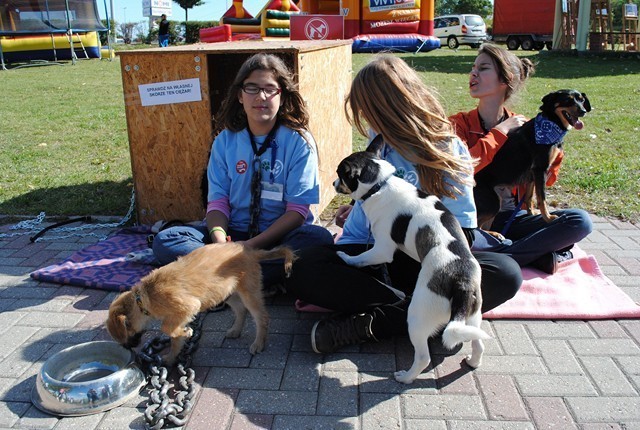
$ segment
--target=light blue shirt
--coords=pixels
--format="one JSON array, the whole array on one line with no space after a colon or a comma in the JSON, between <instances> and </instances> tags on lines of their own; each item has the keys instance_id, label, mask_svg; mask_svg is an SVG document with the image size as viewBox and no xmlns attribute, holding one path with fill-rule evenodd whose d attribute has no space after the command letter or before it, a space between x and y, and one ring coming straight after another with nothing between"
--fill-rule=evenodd
<instances>
[{"instance_id":1,"label":"light blue shirt","mask_svg":"<svg viewBox=\"0 0 640 430\"><path fill-rule=\"evenodd\" d=\"M339 244L368 243L374 243L369 231L370 224L361 206L361 202L357 200L344 225L343 232L338 241ZM454 199L447 197L440 197L443 203L453 214L464 228L473 228L477 227L476 207L473 198L473 186L460 184L459 188L463 190L463 194ZM418 174L414 165L405 159L391 147L385 143L381 156L397 168L395 175L405 180L418 188L420 187ZM466 160L471 160L468 148L459 138L454 138L453 143L454 154ZM448 184L452 184L451 179L447 179Z\"/></svg>"},{"instance_id":2,"label":"light blue shirt","mask_svg":"<svg viewBox=\"0 0 640 430\"><path fill-rule=\"evenodd\" d=\"M296 131L280 124L276 133L275 140L277 147L270 147L260 157L263 187L259 225L260 231L265 230L285 213L287 203L306 205L317 204L319 200L319 187L318 158L316 148L311 136L307 135L310 144ZM228 198L231 209L228 229L243 231L248 231L250 220L251 180L253 173L254 155L248 131L245 129L239 132L224 130L216 138L213 144L207 172L209 186L208 201ZM258 149L268 136L255 136ZM313 222L313 216L310 211L306 221L308 225Z\"/></svg>"}]
</instances>

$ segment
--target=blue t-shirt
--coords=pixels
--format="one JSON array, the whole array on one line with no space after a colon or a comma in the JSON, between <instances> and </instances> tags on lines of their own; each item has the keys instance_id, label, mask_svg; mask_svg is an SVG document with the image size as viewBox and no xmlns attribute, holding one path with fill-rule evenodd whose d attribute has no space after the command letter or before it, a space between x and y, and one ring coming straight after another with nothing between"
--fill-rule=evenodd
<instances>
[{"instance_id":1,"label":"blue t-shirt","mask_svg":"<svg viewBox=\"0 0 640 430\"><path fill-rule=\"evenodd\" d=\"M319 183L317 150L310 134L306 135L307 141L296 131L280 124L275 135L275 147L269 147L260 157L260 167L262 171L262 179L261 210L259 220L259 228L262 232L285 213L287 203L306 205L317 204L319 200ZM229 229L248 232L250 220L251 182L254 165L254 155L248 131L244 129L238 132L223 130L214 141L207 171L209 187L208 194L208 201L228 197L231 209L229 223ZM267 136L254 136L259 149ZM313 215L310 210L306 223L313 223Z\"/></svg>"},{"instance_id":2,"label":"blue t-shirt","mask_svg":"<svg viewBox=\"0 0 640 430\"><path fill-rule=\"evenodd\" d=\"M342 234L338 240L338 244L369 243L374 242L369 230L370 224L361 206L361 202L357 201L345 222ZM473 228L477 227L476 207L473 198L473 185L458 185L463 190L463 194L454 199L447 197L440 197L443 203L453 214L464 228ZM397 168L395 175L419 188L419 178L415 166L404 158L391 147L385 143L381 156ZM453 141L453 149L455 154L464 159L471 160L467 146L456 137ZM448 178L447 182L452 183Z\"/></svg>"}]
</instances>

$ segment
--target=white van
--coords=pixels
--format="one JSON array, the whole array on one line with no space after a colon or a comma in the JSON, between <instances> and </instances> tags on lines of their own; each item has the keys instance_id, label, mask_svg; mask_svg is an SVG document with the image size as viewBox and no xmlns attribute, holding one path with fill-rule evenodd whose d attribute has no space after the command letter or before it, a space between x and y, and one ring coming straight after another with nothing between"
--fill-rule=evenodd
<instances>
[{"instance_id":1,"label":"white van","mask_svg":"<svg viewBox=\"0 0 640 430\"><path fill-rule=\"evenodd\" d=\"M460 45L468 45L477 48L482 43L487 40L486 27L485 23L480 15L463 14L458 15L447 15L434 18L434 36L439 38L442 45L446 44L451 49L456 49Z\"/></svg>"}]
</instances>

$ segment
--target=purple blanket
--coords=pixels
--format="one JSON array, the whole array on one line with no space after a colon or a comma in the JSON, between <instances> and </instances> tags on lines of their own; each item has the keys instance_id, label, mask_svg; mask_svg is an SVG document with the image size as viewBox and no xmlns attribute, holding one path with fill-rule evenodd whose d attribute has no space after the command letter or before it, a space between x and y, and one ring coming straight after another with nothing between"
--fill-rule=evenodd
<instances>
[{"instance_id":1,"label":"purple blanket","mask_svg":"<svg viewBox=\"0 0 640 430\"><path fill-rule=\"evenodd\" d=\"M39 269L29 274L32 278L41 281L119 292L127 291L145 275L153 270L153 266L124 260L129 252L145 250L148 246L146 239L150 232L150 226L140 226L120 230L114 235L105 240L89 246L75 253L61 263Z\"/></svg>"}]
</instances>

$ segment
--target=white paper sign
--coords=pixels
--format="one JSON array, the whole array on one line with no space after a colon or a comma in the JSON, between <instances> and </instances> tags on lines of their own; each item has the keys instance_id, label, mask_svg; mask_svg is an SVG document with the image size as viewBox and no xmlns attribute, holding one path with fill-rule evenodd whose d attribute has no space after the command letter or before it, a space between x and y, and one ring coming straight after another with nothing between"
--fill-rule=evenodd
<instances>
[{"instance_id":1,"label":"white paper sign","mask_svg":"<svg viewBox=\"0 0 640 430\"><path fill-rule=\"evenodd\" d=\"M145 84L139 85L139 90L142 106L147 106L182 103L198 101L202 101L200 86L200 82L198 78L163 82L149 84Z\"/></svg>"}]
</instances>

